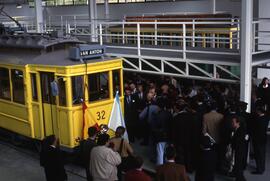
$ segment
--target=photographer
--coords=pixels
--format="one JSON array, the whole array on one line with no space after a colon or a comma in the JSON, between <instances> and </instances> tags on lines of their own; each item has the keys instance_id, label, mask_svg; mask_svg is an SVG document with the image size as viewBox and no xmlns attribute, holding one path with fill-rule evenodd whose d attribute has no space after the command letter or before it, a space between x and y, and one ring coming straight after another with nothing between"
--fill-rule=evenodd
<instances>
[{"instance_id":1,"label":"photographer","mask_svg":"<svg viewBox=\"0 0 270 181\"><path fill-rule=\"evenodd\" d=\"M93 178L93 181L101 180L108 181L114 180L118 180L117 175L117 167L121 162L121 158L119 154L119 153L114 150L114 145L110 144L110 148L109 145L109 135L105 133L104 134L100 134L98 138L97 143L98 146L94 147L91 152L90 167L90 172Z\"/></svg>"}]
</instances>

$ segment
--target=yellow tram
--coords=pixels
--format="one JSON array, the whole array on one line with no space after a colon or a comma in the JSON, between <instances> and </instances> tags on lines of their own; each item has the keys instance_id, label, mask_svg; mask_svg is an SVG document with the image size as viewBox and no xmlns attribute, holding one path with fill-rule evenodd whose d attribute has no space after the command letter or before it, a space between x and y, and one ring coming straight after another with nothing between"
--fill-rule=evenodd
<instances>
[{"instance_id":1,"label":"yellow tram","mask_svg":"<svg viewBox=\"0 0 270 181\"><path fill-rule=\"evenodd\" d=\"M101 56L104 51L104 47L100 47L83 44L75 38L69 38L61 37L53 38L48 36L34 35L2 35L0 38L0 127L31 138L41 140L47 135L54 134L60 138L60 145L67 148L73 148L79 144L78 141L82 136L83 126L83 115L82 104L85 100L87 107L86 113L90 116L90 121L87 126L95 123L102 124L107 124L109 119L114 98L115 92L118 91L122 107L123 105L123 81L122 60L119 58L113 58Z\"/></svg>"}]
</instances>

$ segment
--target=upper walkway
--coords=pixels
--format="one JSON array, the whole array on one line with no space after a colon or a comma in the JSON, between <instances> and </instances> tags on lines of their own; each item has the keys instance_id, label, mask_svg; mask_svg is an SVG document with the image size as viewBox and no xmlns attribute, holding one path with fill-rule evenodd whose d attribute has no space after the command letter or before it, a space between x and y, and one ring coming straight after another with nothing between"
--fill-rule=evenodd
<instances>
[{"instance_id":1,"label":"upper walkway","mask_svg":"<svg viewBox=\"0 0 270 181\"><path fill-rule=\"evenodd\" d=\"M57 30L61 30L69 34L74 35L82 40L107 46L107 54L111 56L118 56L123 58L124 62L124 69L130 71L188 78L226 82L239 82L240 78L240 64L241 60L240 53L240 44L241 40L240 33L241 26L240 19L232 18L190 18L186 19L180 18L159 19L143 18L143 20L130 18L123 21L115 21L93 20L90 22L85 18L74 16L59 16L50 18L42 25L45 32ZM253 58L251 66L259 66L270 63L270 31L266 28L270 26L270 19L253 20L252 49ZM27 20L19 19L30 32L36 29L29 17ZM12 26L12 23L2 20L4 24Z\"/></svg>"}]
</instances>

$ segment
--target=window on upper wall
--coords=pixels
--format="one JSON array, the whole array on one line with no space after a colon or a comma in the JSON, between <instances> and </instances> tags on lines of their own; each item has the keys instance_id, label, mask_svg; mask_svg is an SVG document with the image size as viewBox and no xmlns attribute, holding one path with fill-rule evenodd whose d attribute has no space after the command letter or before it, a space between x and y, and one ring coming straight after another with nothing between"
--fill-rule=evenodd
<instances>
[{"instance_id":1,"label":"window on upper wall","mask_svg":"<svg viewBox=\"0 0 270 181\"><path fill-rule=\"evenodd\" d=\"M59 106L66 106L66 95L65 82L64 77L58 77L58 88L59 94L58 92L59 102Z\"/></svg>"},{"instance_id":2,"label":"window on upper wall","mask_svg":"<svg viewBox=\"0 0 270 181\"><path fill-rule=\"evenodd\" d=\"M34 101L38 101L37 86L36 78L36 74L33 74L32 72L31 77L31 82L32 96L32 100Z\"/></svg>"},{"instance_id":3,"label":"window on upper wall","mask_svg":"<svg viewBox=\"0 0 270 181\"><path fill-rule=\"evenodd\" d=\"M11 99L10 88L9 74L9 70L6 68L0 68L0 98L9 100Z\"/></svg>"},{"instance_id":4,"label":"window on upper wall","mask_svg":"<svg viewBox=\"0 0 270 181\"><path fill-rule=\"evenodd\" d=\"M121 78L120 74L121 76L120 71L122 70L113 70L113 94L115 98L116 92L117 91L118 91L118 95L121 96Z\"/></svg>"},{"instance_id":5,"label":"window on upper wall","mask_svg":"<svg viewBox=\"0 0 270 181\"><path fill-rule=\"evenodd\" d=\"M94 101L98 100L107 99L109 98L109 77L108 72L104 72L102 73L97 73L88 75L89 99L89 101Z\"/></svg>"},{"instance_id":6,"label":"window on upper wall","mask_svg":"<svg viewBox=\"0 0 270 181\"><path fill-rule=\"evenodd\" d=\"M11 76L13 91L13 101L19 103L24 104L25 102L24 88L24 84L23 71L19 70L17 70L13 69L12 71L11 69Z\"/></svg>"},{"instance_id":7,"label":"window on upper wall","mask_svg":"<svg viewBox=\"0 0 270 181\"><path fill-rule=\"evenodd\" d=\"M73 105L75 105L79 104L83 102L84 82L84 77L82 76L74 76L70 79L72 79L72 99Z\"/></svg>"}]
</instances>

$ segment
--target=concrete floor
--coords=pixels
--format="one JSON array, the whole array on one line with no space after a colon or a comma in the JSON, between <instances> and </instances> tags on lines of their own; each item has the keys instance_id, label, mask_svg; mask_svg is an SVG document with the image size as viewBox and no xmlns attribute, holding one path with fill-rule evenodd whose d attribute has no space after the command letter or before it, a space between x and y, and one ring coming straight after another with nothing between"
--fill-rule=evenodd
<instances>
[{"instance_id":1,"label":"concrete floor","mask_svg":"<svg viewBox=\"0 0 270 181\"><path fill-rule=\"evenodd\" d=\"M0 180L3 181L45 181L45 177L43 169L39 164L39 161L36 153L28 149L25 149L20 147L16 147L0 140ZM270 177L270 137L269 142L267 150L266 171L263 175L253 175L249 172L254 170L255 164L252 160L248 168L245 172L245 175L248 181L268 181ZM83 169L79 167L72 165L65 166L67 172L69 181L86 181L85 177L85 173ZM216 175L216 181L233 181L234 179L222 176ZM137 148L134 144L134 149L139 153L147 152L147 147L143 147ZM154 165L149 161L145 161L145 167L154 169ZM191 181L195 180L194 179L194 174L190 174Z\"/></svg>"},{"instance_id":2,"label":"concrete floor","mask_svg":"<svg viewBox=\"0 0 270 181\"><path fill-rule=\"evenodd\" d=\"M3 181L46 181L44 172L43 167L40 166L38 158L37 159L37 154L27 149L18 148L9 144L4 143L0 141L0 180ZM71 181L86 181L86 179L81 177L84 176L84 172L85 171L80 168L76 168L78 167L68 165L66 168L68 176L68 180ZM75 172L77 174L71 174Z\"/></svg>"},{"instance_id":3,"label":"concrete floor","mask_svg":"<svg viewBox=\"0 0 270 181\"><path fill-rule=\"evenodd\" d=\"M245 176L247 181L266 181L270 180L270 135L268 135L268 141L266 153L266 170L264 174L262 175L254 175L250 173L255 170L256 167L255 160L251 160L247 168L244 173ZM144 169L148 170L148 171L152 172L155 170L155 166L154 163L150 162L150 158L145 155L152 155L151 154L151 152L149 148L147 147L143 147L138 145L138 141L136 141L134 145L133 143L132 145L137 155L144 155L143 157L144 159ZM217 174L215 177L215 181L234 181L234 179L232 178ZM193 173L194 174L189 174L191 181L192 181L196 180L194 178L195 174Z\"/></svg>"}]
</instances>

